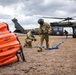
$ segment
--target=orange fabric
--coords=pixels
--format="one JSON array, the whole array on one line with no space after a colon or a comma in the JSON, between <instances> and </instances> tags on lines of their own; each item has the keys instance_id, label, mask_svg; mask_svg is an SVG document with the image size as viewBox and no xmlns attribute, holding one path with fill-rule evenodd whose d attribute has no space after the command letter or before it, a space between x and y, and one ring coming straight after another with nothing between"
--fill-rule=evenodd
<instances>
[{"instance_id":1,"label":"orange fabric","mask_svg":"<svg viewBox=\"0 0 76 75\"><path fill-rule=\"evenodd\" d=\"M0 54L3 54L2 52L11 50L16 49L14 50L19 49L20 49L20 45L17 39L15 34L11 33L7 33L9 34L1 35L0 40ZM15 50L15 52L16 52L16 51ZM1 56L2 55L0 55L0 56Z\"/></svg>"},{"instance_id":2,"label":"orange fabric","mask_svg":"<svg viewBox=\"0 0 76 75\"><path fill-rule=\"evenodd\" d=\"M5 62L0 62L0 66L2 66L10 64L18 61L18 57L16 55L12 57L7 60L3 61Z\"/></svg>"},{"instance_id":3,"label":"orange fabric","mask_svg":"<svg viewBox=\"0 0 76 75\"><path fill-rule=\"evenodd\" d=\"M16 39L18 39L16 35L15 34L10 32L9 29L8 25L7 24L3 22L4 23L0 23L0 66L2 66L10 64L18 61L19 59L17 53L20 49L21 47L21 46L18 40Z\"/></svg>"},{"instance_id":4,"label":"orange fabric","mask_svg":"<svg viewBox=\"0 0 76 75\"><path fill-rule=\"evenodd\" d=\"M15 54L11 54L13 55L9 55L1 57L0 58L0 62L3 62L15 56Z\"/></svg>"},{"instance_id":5,"label":"orange fabric","mask_svg":"<svg viewBox=\"0 0 76 75\"><path fill-rule=\"evenodd\" d=\"M17 44L15 43L17 42L11 44L9 43L0 47L0 53L4 52L5 51L13 50L14 49L18 49L16 48L20 49L20 47L19 43Z\"/></svg>"},{"instance_id":6,"label":"orange fabric","mask_svg":"<svg viewBox=\"0 0 76 75\"><path fill-rule=\"evenodd\" d=\"M11 43L15 41L19 42L18 41L16 35L12 33L10 33L6 34L0 35L0 45L4 44Z\"/></svg>"},{"instance_id":7,"label":"orange fabric","mask_svg":"<svg viewBox=\"0 0 76 75\"><path fill-rule=\"evenodd\" d=\"M16 49L13 49L6 51L0 53L0 57L7 56L5 55L13 54L17 53L20 49L18 48L14 48Z\"/></svg>"},{"instance_id":8,"label":"orange fabric","mask_svg":"<svg viewBox=\"0 0 76 75\"><path fill-rule=\"evenodd\" d=\"M1 23L0 24L0 32L4 32L8 31L9 33L9 28L7 24L3 22Z\"/></svg>"}]
</instances>

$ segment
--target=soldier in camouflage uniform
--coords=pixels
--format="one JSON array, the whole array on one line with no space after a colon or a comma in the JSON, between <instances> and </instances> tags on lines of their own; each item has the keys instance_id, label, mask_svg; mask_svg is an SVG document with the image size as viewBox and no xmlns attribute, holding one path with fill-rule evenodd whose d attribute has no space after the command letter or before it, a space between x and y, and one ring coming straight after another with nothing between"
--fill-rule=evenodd
<instances>
[{"instance_id":1,"label":"soldier in camouflage uniform","mask_svg":"<svg viewBox=\"0 0 76 75\"><path fill-rule=\"evenodd\" d=\"M34 36L34 32L36 31L33 30L31 31L29 31L26 35L25 40L24 47L32 48L32 41L36 41L35 37Z\"/></svg>"},{"instance_id":2,"label":"soldier in camouflage uniform","mask_svg":"<svg viewBox=\"0 0 76 75\"><path fill-rule=\"evenodd\" d=\"M52 30L51 26L46 22L45 23L43 19L39 19L38 22L40 25L40 29L41 41L41 48L43 44L44 39L46 42L46 50L48 50L49 46L49 34L51 34L51 30Z\"/></svg>"}]
</instances>

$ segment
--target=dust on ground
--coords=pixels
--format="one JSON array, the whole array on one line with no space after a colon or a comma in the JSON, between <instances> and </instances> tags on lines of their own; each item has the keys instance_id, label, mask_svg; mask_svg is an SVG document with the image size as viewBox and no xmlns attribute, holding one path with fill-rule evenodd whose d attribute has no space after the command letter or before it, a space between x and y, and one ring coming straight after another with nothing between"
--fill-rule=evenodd
<instances>
[{"instance_id":1,"label":"dust on ground","mask_svg":"<svg viewBox=\"0 0 76 75\"><path fill-rule=\"evenodd\" d=\"M35 46L39 46L40 44L40 39L39 41L40 37L38 36L36 36L37 40L36 42L33 42L33 48L23 48L24 55L27 62L23 62L20 58L20 61L16 63L11 64L6 66L0 67L0 75L76 75L76 38L69 37L64 43L59 46L59 49L49 50L43 50L43 52L37 52L38 48L34 48ZM64 36L50 36L50 42L49 40L50 47L54 46L60 42L66 37ZM19 36L19 39L23 47L24 43L24 36L20 37L22 36ZM44 44L45 46L45 41Z\"/></svg>"}]
</instances>

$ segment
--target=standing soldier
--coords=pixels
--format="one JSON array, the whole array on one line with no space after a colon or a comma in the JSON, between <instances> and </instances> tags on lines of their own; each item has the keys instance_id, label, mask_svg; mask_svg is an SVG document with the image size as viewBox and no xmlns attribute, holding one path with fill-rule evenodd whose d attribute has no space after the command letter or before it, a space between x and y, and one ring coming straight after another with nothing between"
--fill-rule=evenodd
<instances>
[{"instance_id":1,"label":"standing soldier","mask_svg":"<svg viewBox=\"0 0 76 75\"><path fill-rule=\"evenodd\" d=\"M43 19L39 19L38 22L40 24L40 28L41 40L41 47L42 47L44 39L45 39L46 43L46 50L48 50L49 46L49 34L51 34L51 30L52 30L51 26L46 22L45 23Z\"/></svg>"},{"instance_id":2,"label":"standing soldier","mask_svg":"<svg viewBox=\"0 0 76 75\"><path fill-rule=\"evenodd\" d=\"M36 41L35 37L34 36L35 31L33 30L29 31L26 35L25 40L24 47L32 48L32 41Z\"/></svg>"}]
</instances>

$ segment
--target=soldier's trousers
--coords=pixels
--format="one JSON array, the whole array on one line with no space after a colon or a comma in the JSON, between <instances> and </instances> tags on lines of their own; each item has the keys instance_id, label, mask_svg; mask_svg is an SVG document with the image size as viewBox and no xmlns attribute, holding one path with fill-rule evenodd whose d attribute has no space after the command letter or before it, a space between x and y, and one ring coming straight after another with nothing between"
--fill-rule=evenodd
<instances>
[{"instance_id":1,"label":"soldier's trousers","mask_svg":"<svg viewBox=\"0 0 76 75\"><path fill-rule=\"evenodd\" d=\"M24 48L25 47L33 48L32 47L32 41L30 40L25 40Z\"/></svg>"},{"instance_id":2,"label":"soldier's trousers","mask_svg":"<svg viewBox=\"0 0 76 75\"><path fill-rule=\"evenodd\" d=\"M41 35L41 48L43 44L44 39L46 43L46 49L50 48L49 47L49 35L47 34L43 34L45 35Z\"/></svg>"}]
</instances>

